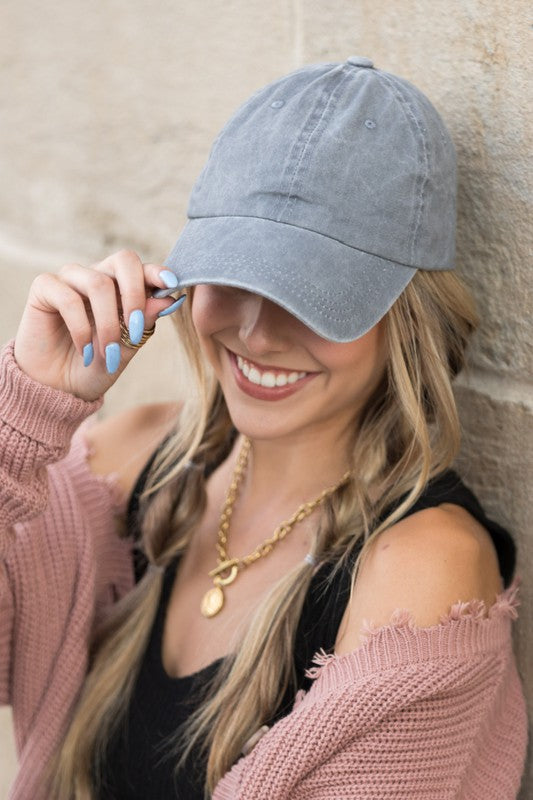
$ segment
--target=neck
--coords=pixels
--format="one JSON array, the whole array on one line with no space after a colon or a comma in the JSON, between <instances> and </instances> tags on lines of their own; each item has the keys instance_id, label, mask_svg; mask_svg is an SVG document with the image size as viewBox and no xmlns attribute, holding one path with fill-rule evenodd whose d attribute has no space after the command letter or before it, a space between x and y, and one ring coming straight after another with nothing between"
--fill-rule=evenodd
<instances>
[{"instance_id":1,"label":"neck","mask_svg":"<svg viewBox=\"0 0 533 800\"><path fill-rule=\"evenodd\" d=\"M344 436L333 442L329 437L326 443L319 435L311 437L296 434L274 440L252 439L248 465L243 481L242 492L248 502L258 507L272 500L275 491L276 503L297 505L311 500L323 490L338 483L350 467L346 447L346 440ZM237 445L240 449L243 440L240 436Z\"/></svg>"}]
</instances>

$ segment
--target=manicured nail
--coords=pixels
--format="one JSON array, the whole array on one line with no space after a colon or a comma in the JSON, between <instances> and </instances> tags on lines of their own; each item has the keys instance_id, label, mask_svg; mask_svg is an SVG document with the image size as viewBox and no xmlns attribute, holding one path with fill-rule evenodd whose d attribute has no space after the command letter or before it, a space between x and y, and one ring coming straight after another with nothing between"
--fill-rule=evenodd
<instances>
[{"instance_id":1,"label":"manicured nail","mask_svg":"<svg viewBox=\"0 0 533 800\"><path fill-rule=\"evenodd\" d=\"M175 311L182 305L186 298L186 295L182 295L170 306L165 309L158 314L158 317L163 317L171 314Z\"/></svg>"},{"instance_id":2,"label":"manicured nail","mask_svg":"<svg viewBox=\"0 0 533 800\"><path fill-rule=\"evenodd\" d=\"M134 344L138 344L142 337L144 330L144 315L141 309L137 309L130 313L128 327L130 341Z\"/></svg>"},{"instance_id":3,"label":"manicured nail","mask_svg":"<svg viewBox=\"0 0 533 800\"><path fill-rule=\"evenodd\" d=\"M175 287L173 288L159 289L152 291L152 298L159 299L164 298L170 295L177 290Z\"/></svg>"},{"instance_id":4,"label":"manicured nail","mask_svg":"<svg viewBox=\"0 0 533 800\"><path fill-rule=\"evenodd\" d=\"M177 277L174 273L169 270L162 270L159 274L159 276L164 283L166 287L174 289L178 287L178 281Z\"/></svg>"},{"instance_id":5,"label":"manicured nail","mask_svg":"<svg viewBox=\"0 0 533 800\"><path fill-rule=\"evenodd\" d=\"M105 349L106 363L106 367L109 374L116 372L120 364L120 345L114 342L107 345Z\"/></svg>"},{"instance_id":6,"label":"manicured nail","mask_svg":"<svg viewBox=\"0 0 533 800\"><path fill-rule=\"evenodd\" d=\"M88 367L92 363L94 354L93 344L88 342L83 348L83 363L84 367Z\"/></svg>"}]
</instances>

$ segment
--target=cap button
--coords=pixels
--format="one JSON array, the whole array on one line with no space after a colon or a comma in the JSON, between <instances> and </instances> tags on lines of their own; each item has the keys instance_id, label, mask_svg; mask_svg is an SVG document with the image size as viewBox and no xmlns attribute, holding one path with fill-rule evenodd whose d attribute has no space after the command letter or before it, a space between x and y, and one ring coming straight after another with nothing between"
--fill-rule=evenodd
<instances>
[{"instance_id":1,"label":"cap button","mask_svg":"<svg viewBox=\"0 0 533 800\"><path fill-rule=\"evenodd\" d=\"M360 67L369 68L373 68L374 64L371 60L365 57L353 55L347 58L347 63L353 66Z\"/></svg>"}]
</instances>

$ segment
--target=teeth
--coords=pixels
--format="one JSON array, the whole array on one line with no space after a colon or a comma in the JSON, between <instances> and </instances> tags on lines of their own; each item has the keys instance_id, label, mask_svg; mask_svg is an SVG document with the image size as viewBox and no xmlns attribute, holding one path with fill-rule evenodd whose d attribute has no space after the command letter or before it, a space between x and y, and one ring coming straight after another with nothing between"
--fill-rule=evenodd
<instances>
[{"instance_id":1,"label":"teeth","mask_svg":"<svg viewBox=\"0 0 533 800\"><path fill-rule=\"evenodd\" d=\"M276 376L271 372L265 372L261 377L261 385L267 387L272 387L276 386Z\"/></svg>"},{"instance_id":2,"label":"teeth","mask_svg":"<svg viewBox=\"0 0 533 800\"><path fill-rule=\"evenodd\" d=\"M240 370L250 382L256 385L260 385L268 388L284 386L288 384L293 384L307 375L306 371L298 372L294 371L290 373L280 373L276 374L270 371L260 372L255 366L251 366L242 356L237 355L237 364Z\"/></svg>"},{"instance_id":3,"label":"teeth","mask_svg":"<svg viewBox=\"0 0 533 800\"><path fill-rule=\"evenodd\" d=\"M249 372L247 376L249 381L254 384L259 385L260 385L261 381L261 374L258 370L253 367L249 369Z\"/></svg>"}]
</instances>

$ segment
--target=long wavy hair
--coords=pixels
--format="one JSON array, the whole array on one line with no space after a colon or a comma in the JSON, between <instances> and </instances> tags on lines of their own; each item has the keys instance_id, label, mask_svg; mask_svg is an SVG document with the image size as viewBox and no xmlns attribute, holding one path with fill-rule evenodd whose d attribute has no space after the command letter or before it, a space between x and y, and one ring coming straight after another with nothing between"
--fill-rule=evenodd
<instances>
[{"instance_id":1,"label":"long wavy hair","mask_svg":"<svg viewBox=\"0 0 533 800\"><path fill-rule=\"evenodd\" d=\"M450 380L464 367L466 342L478 321L471 296L455 273L418 271L386 316L387 366L380 382L359 416L353 456L358 469L327 501L315 536L314 555L319 562L328 559L338 570L355 544L363 545L352 572L352 591L360 561L372 541L401 517L416 500L429 480L451 465L459 447L460 429ZM60 800L90 800L97 795L98 779L108 743L125 714L153 623L162 585L162 569L184 551L206 508L205 465L217 463L226 456L232 425L221 389L201 354L187 304L176 323L190 363L196 388L186 401L177 424L151 468L142 504L142 548L151 566L133 590L115 604L100 627L94 632L89 670L68 729L51 765L52 796ZM178 767L194 747L207 761L206 798L240 755L245 742L261 725L272 718L288 687L294 680L293 649L297 624L314 569L304 560L273 585L250 622L233 643L232 656L225 659L200 706L176 736L169 751Z\"/></svg>"}]
</instances>

